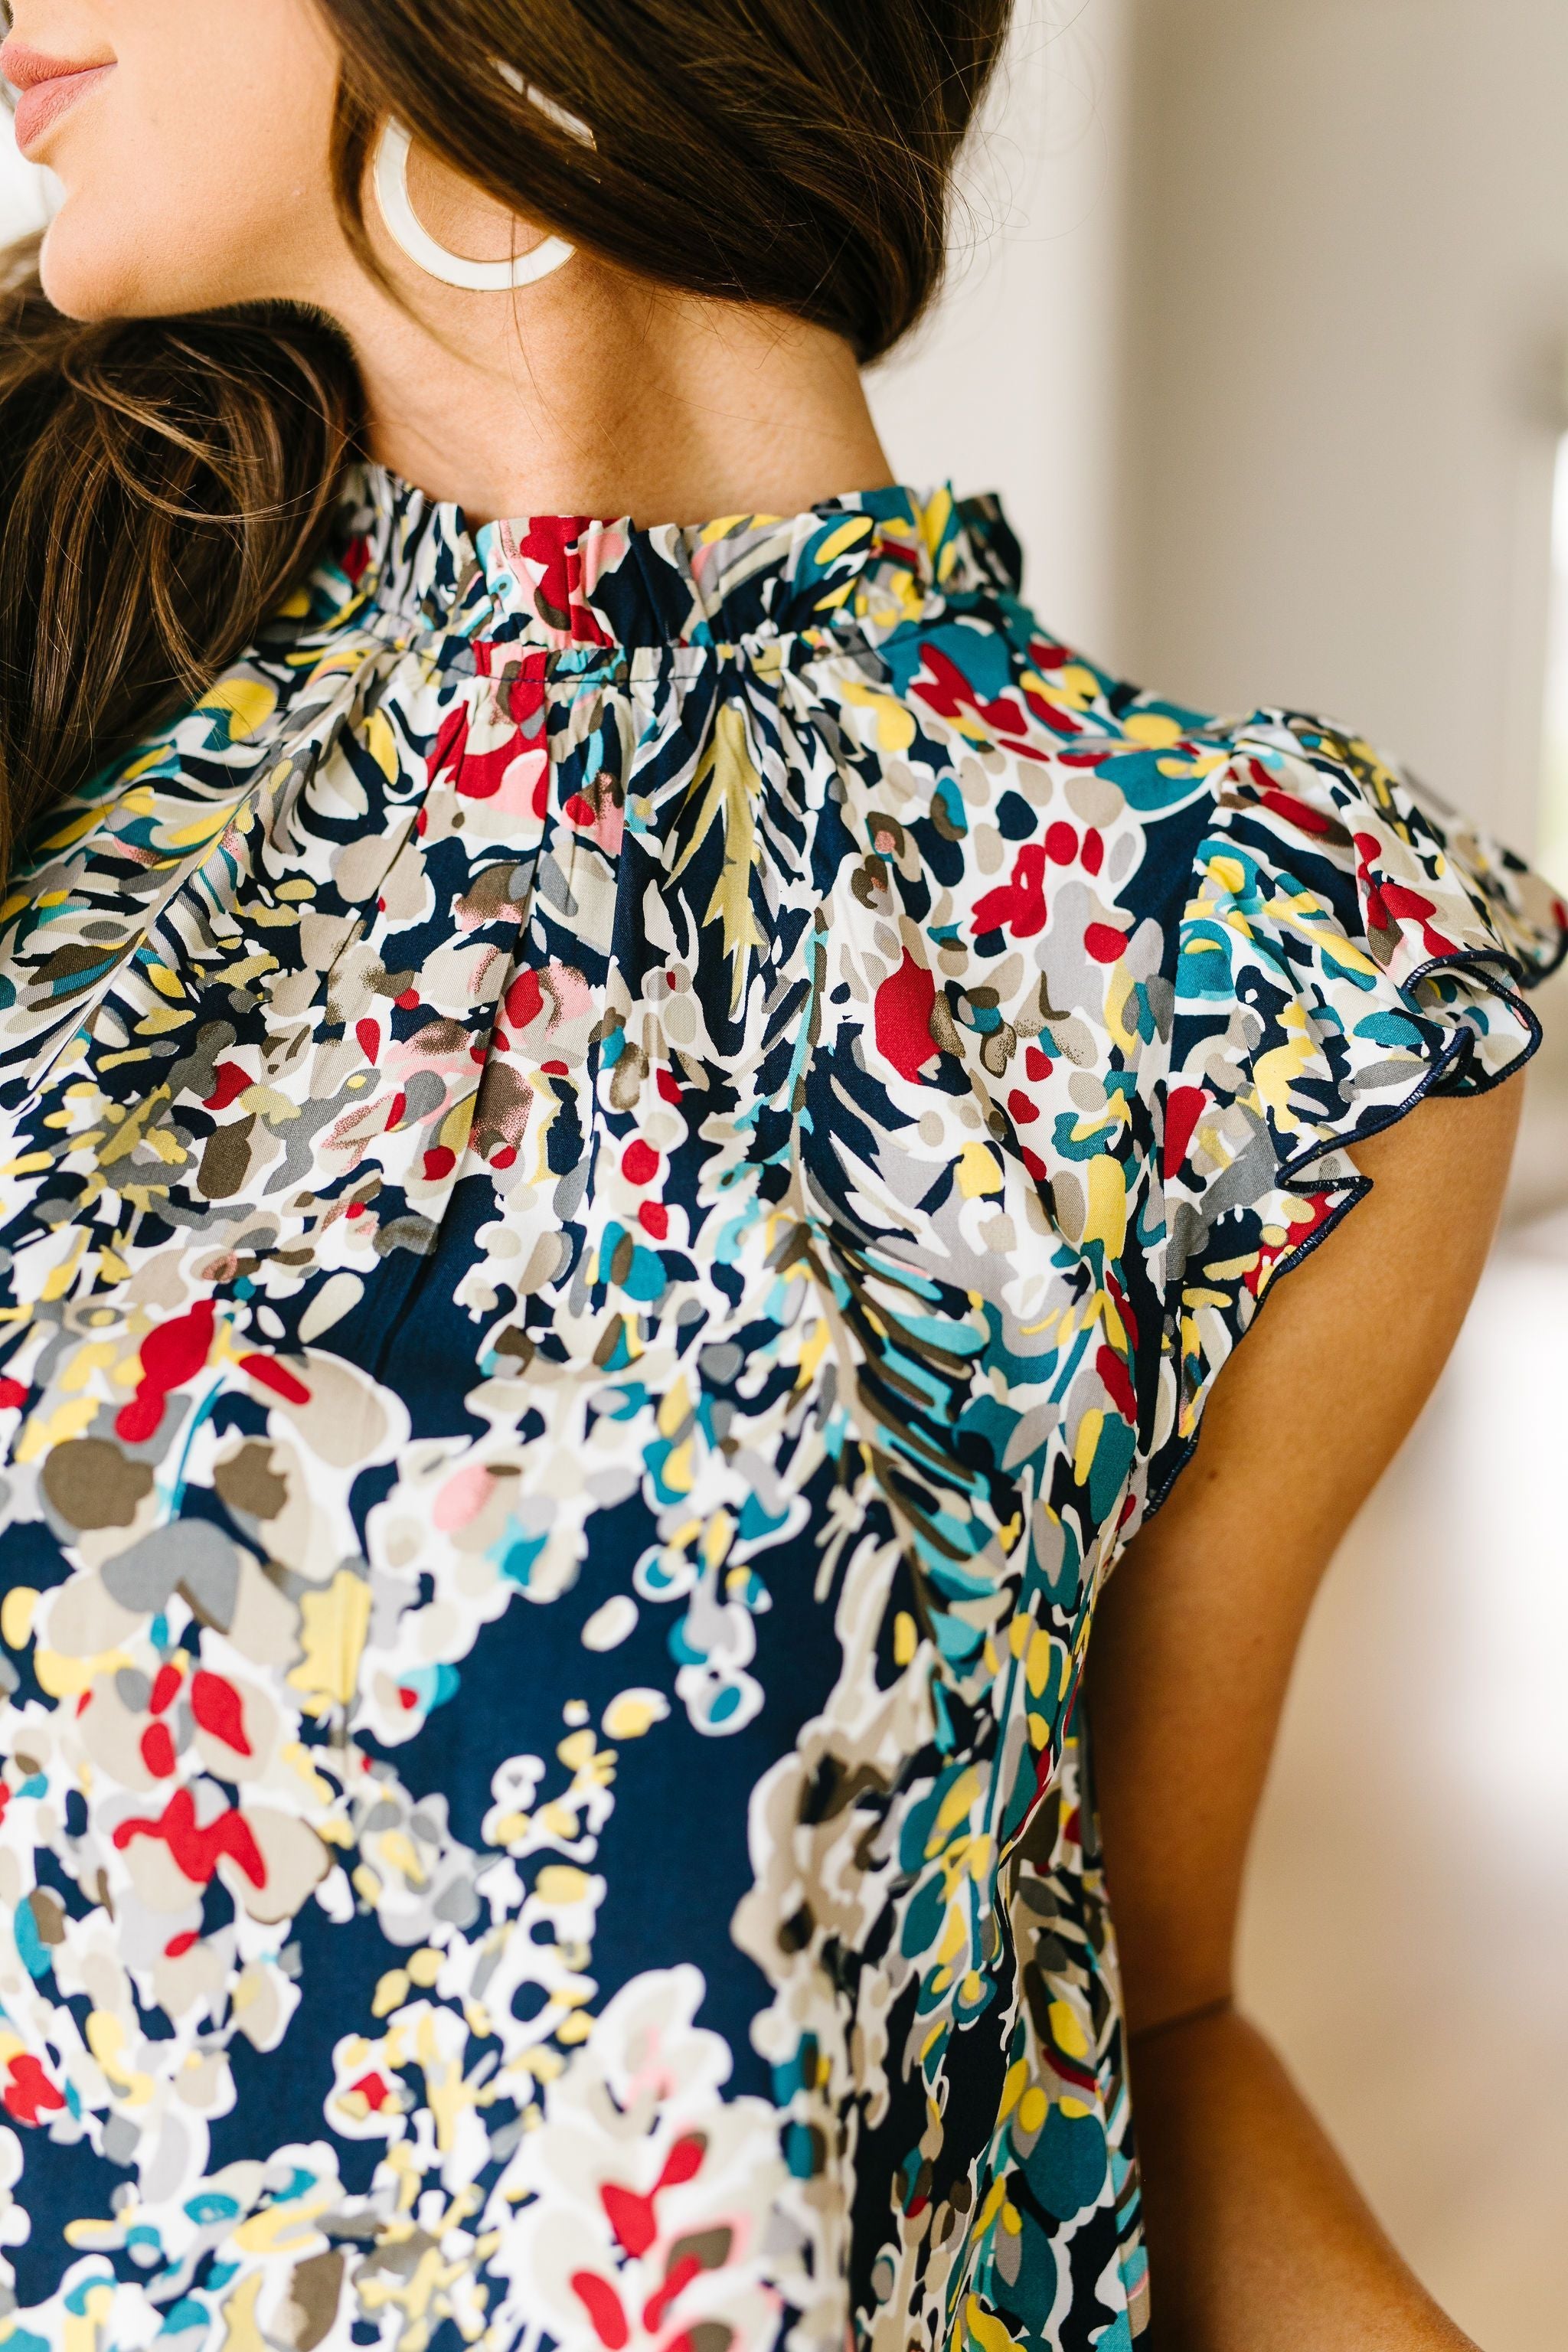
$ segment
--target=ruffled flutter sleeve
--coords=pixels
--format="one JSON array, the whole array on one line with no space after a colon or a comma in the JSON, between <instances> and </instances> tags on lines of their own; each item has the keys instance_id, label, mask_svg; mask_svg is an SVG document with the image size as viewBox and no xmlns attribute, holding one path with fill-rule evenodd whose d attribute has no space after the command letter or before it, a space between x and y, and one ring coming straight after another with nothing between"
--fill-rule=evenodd
<instances>
[{"instance_id":1,"label":"ruffled flutter sleeve","mask_svg":"<svg viewBox=\"0 0 1568 2352\"><path fill-rule=\"evenodd\" d=\"M1212 818L1198 846L1180 930L1169 1077L1163 1098L1163 1171L1166 1218L1166 1349L1146 1508L1155 1509L1192 1450L1210 1389L1273 1282L1319 1243L1367 1189L1348 1153L1432 1094L1479 1094L1506 1079L1536 1051L1542 1029L1520 994L1552 972L1568 947L1568 913L1550 885L1354 738L1291 713L1258 713L1233 736L1231 757L1213 782Z\"/></svg>"}]
</instances>

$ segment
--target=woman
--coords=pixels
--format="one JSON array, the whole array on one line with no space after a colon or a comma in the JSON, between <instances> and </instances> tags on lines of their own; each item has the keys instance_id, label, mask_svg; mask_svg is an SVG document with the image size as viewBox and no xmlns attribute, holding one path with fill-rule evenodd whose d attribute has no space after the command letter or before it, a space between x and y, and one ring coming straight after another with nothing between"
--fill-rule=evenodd
<instances>
[{"instance_id":1,"label":"woman","mask_svg":"<svg viewBox=\"0 0 1568 2352\"><path fill-rule=\"evenodd\" d=\"M939 274L949 170L1005 37L1007 0L19 0L0 67L21 91L17 137L64 187L36 280L20 262L5 338L3 756L16 853L4 949L5 1669L0 1968L8 2347L1125 2347L1148 2328L1142 2193L1164 2347L1459 2345L1383 2238L1273 2057L1231 2006L1229 1957L1242 1856L1299 1627L1334 1543L1410 1425L1457 1332L1497 1215L1533 1024L1513 992L1559 954L1563 910L1347 736L1286 712L1218 723L1108 679L1027 614L998 511L895 485L858 373L909 327ZM1245 1350L1265 1289L1302 1265Z\"/></svg>"}]
</instances>

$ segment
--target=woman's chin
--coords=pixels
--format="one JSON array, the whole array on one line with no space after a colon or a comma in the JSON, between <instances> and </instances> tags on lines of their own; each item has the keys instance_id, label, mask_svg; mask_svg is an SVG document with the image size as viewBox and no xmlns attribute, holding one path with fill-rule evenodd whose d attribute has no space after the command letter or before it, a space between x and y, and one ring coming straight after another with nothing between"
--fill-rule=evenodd
<instances>
[{"instance_id":1,"label":"woman's chin","mask_svg":"<svg viewBox=\"0 0 1568 2352\"><path fill-rule=\"evenodd\" d=\"M40 249L39 268L43 290L51 305L67 317L86 322L146 310L144 277L125 237L105 224L95 225L83 215L81 201L68 193L47 227Z\"/></svg>"},{"instance_id":2,"label":"woman's chin","mask_svg":"<svg viewBox=\"0 0 1568 2352\"><path fill-rule=\"evenodd\" d=\"M46 299L63 315L85 322L118 317L154 317L205 311L251 298L253 272L237 258L246 251L243 237L194 236L180 217L155 224L144 212L86 189L68 190L46 231L38 260Z\"/></svg>"}]
</instances>

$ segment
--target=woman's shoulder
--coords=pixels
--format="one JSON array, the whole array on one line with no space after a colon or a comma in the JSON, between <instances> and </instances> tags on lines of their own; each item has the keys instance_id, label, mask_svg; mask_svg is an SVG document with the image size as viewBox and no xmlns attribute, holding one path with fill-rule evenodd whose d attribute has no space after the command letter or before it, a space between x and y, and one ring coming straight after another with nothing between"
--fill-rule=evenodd
<instances>
[{"instance_id":1,"label":"woman's shoulder","mask_svg":"<svg viewBox=\"0 0 1568 2352\"><path fill-rule=\"evenodd\" d=\"M1352 729L1286 708L1215 716L1130 683L1048 632L1013 591L983 585L886 646L889 686L910 721L903 754L878 761L866 821L885 925L885 970L873 996L879 1059L910 1088L954 1091L979 1101L994 1150L1019 1164L1048 1203L1052 1234L1079 1251L1108 1239L1117 1283L1164 1358L1150 1492L1161 1493L1192 1444L1208 1390L1273 1280L1311 1249L1365 1191L1352 1153L1432 1094L1477 1094L1504 1080L1533 1054L1541 1031L1521 996L1563 957L1568 915L1553 887Z\"/></svg>"},{"instance_id":2,"label":"woman's shoulder","mask_svg":"<svg viewBox=\"0 0 1568 2352\"><path fill-rule=\"evenodd\" d=\"M964 856L939 860L974 898L969 926L979 937L1022 920L1044 936L1083 898L1097 897L1103 952L1128 919L1153 921L1172 950L1205 950L1190 926L1228 919L1293 962L1303 940L1332 955L1335 936L1376 971L1405 985L1467 959L1509 962L1527 984L1562 959L1567 919L1560 893L1521 857L1353 728L1314 713L1269 705L1217 714L1142 687L1087 655L1046 625L1020 597L1016 547L992 500L961 503L964 563L952 593L921 624L898 630L879 648L892 689L910 715L910 799L929 801L928 830L963 844ZM1205 975L1219 988L1218 962Z\"/></svg>"}]
</instances>

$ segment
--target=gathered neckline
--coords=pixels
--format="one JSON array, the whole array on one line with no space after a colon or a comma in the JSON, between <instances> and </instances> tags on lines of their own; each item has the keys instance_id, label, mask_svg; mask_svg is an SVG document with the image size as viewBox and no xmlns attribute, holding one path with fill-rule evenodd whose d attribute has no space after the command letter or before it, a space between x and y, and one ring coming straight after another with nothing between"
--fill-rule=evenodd
<instances>
[{"instance_id":1,"label":"gathered neckline","mask_svg":"<svg viewBox=\"0 0 1568 2352\"><path fill-rule=\"evenodd\" d=\"M795 516L742 515L695 526L637 526L628 518L538 516L495 520L473 530L457 502L435 499L384 465L362 460L348 477L330 565L344 573L354 602L416 633L531 645L551 651L713 646L807 632L879 642L898 628L927 620L950 599L980 591L1019 593L1020 565L1016 543L994 497L958 499L947 485L931 490L904 486L835 496Z\"/></svg>"}]
</instances>

